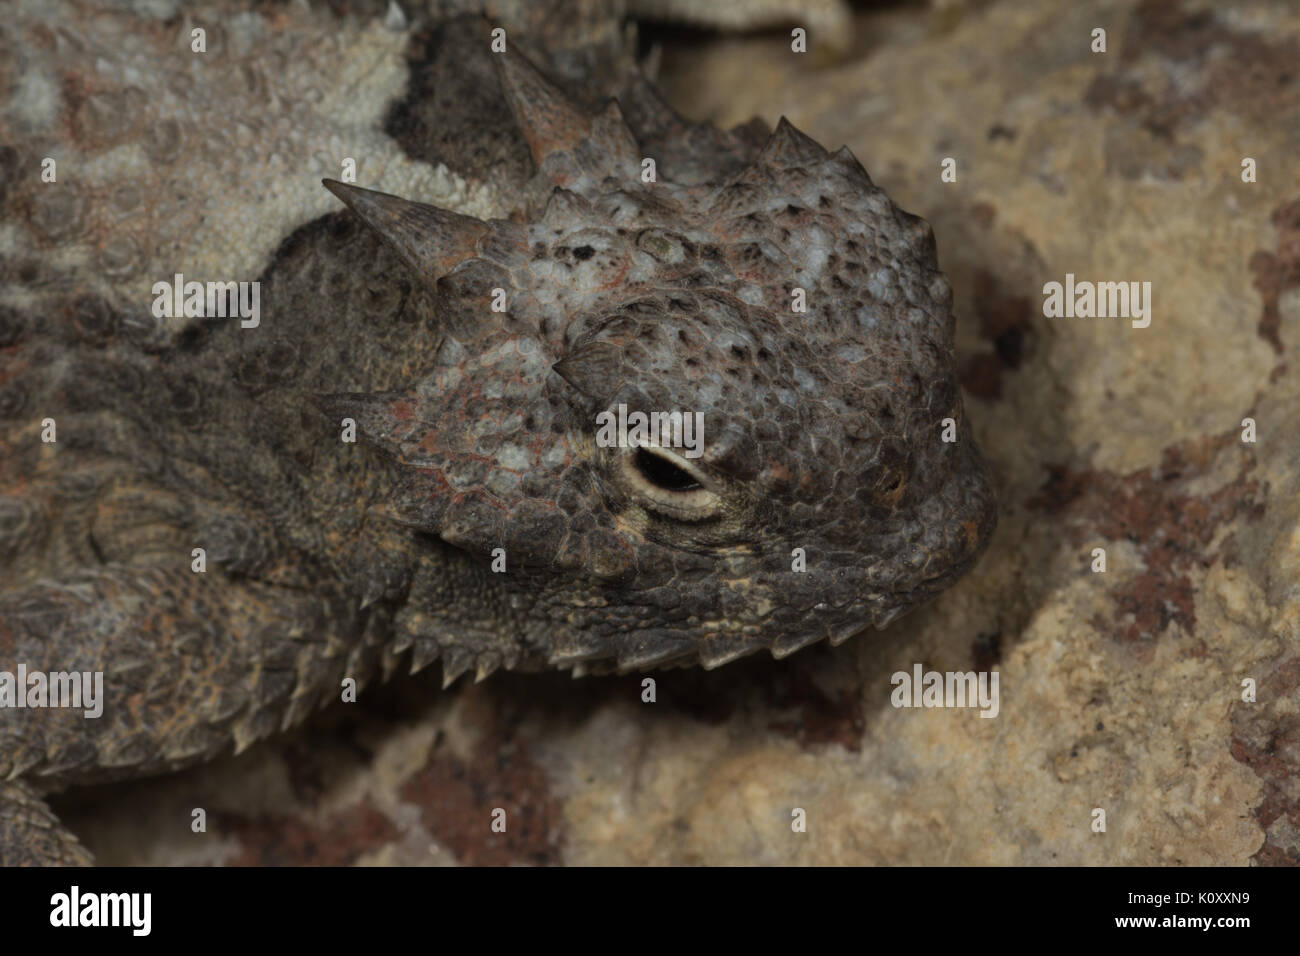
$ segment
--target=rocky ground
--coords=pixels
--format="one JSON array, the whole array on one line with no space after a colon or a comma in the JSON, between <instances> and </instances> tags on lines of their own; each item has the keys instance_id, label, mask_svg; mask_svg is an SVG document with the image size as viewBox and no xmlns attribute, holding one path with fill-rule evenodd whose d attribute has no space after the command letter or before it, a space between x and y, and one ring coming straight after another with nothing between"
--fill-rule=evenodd
<instances>
[{"instance_id":1,"label":"rocky ground","mask_svg":"<svg viewBox=\"0 0 1300 956\"><path fill-rule=\"evenodd\" d=\"M852 43L824 56L792 54L785 30L739 35L657 28L665 90L687 115L724 124L783 115L831 148L847 143L897 203L931 220L955 292L966 407L1001 489L1001 525L984 559L956 588L881 633L775 660L656 674L657 702L642 703L641 679L503 675L441 691L436 672L400 679L278 741L173 777L68 793L55 804L103 863L1034 864L1300 864L1300 371L1288 368L1300 338L1300 12L1284 1L1102 0L1074 3L1006 1L859 9ZM893 708L890 675L918 664L941 671L997 670L1001 711L989 720L970 710ZM1081 280L1151 282L1151 323L1043 316L1043 285L1069 273ZM391 150L393 175L489 202ZM400 55L400 29L355 35L383 57ZM190 833L190 808L208 809L208 833ZM489 828L495 807L506 810L506 833ZM793 809L806 811L806 833L791 830ZM1106 52L1092 52L1094 28L1106 30ZM944 159L955 159L956 181L940 178ZM1254 159L1256 182L1243 182L1244 159Z\"/></svg>"}]
</instances>

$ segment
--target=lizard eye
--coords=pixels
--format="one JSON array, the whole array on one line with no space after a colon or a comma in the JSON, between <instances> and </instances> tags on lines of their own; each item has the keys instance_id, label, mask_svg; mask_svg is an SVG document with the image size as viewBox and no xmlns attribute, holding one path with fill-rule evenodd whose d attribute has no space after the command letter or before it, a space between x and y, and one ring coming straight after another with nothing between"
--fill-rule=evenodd
<instances>
[{"instance_id":1,"label":"lizard eye","mask_svg":"<svg viewBox=\"0 0 1300 956\"><path fill-rule=\"evenodd\" d=\"M693 464L666 448L647 446L628 448L622 457L621 468L622 477L629 489L648 509L670 517L682 520L700 520L714 516L720 508L720 498L708 487L710 482Z\"/></svg>"},{"instance_id":2,"label":"lizard eye","mask_svg":"<svg viewBox=\"0 0 1300 956\"><path fill-rule=\"evenodd\" d=\"M645 447L638 447L635 452L634 464L643 478L651 484L664 491L676 492L689 491L701 487L700 483L691 473L680 467L666 455L657 454Z\"/></svg>"}]
</instances>

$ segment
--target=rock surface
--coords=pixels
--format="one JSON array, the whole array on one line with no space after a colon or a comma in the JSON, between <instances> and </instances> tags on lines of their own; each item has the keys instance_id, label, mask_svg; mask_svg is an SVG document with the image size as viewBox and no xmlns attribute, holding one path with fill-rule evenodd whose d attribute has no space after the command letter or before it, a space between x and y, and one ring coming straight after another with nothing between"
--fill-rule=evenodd
<instances>
[{"instance_id":1,"label":"rock surface","mask_svg":"<svg viewBox=\"0 0 1300 956\"><path fill-rule=\"evenodd\" d=\"M440 692L436 674L400 679L353 706L339 705L291 737L174 777L66 793L54 805L103 863L1298 864L1300 848L1300 443L1294 428L1300 381L1288 361L1300 344L1300 14L1281 0L1217 6L1200 0L1101 0L1077 4L999 2L861 15L859 49L829 69L791 52L786 37L699 38L667 46L662 80L685 113L725 124L784 115L830 148L846 142L898 204L931 220L954 289L969 415L1001 488L1001 525L984 559L962 583L883 632L788 658L655 674L657 703L642 703L641 679L506 675ZM997 670L1002 694L997 717L982 720L973 709L895 709L890 676L919 664L936 671ZM1043 316L1043 286L1070 273L1082 280L1151 282L1151 323ZM428 166L392 155L391 173L488 203ZM337 42L381 48L387 39L363 24ZM190 833L190 809L208 810L208 833ZM1106 29L1106 53L1090 51L1095 27ZM956 159L956 182L940 180L944 158ZM506 833L489 829L496 807L506 810ZM1256 161L1258 182L1242 182L1244 158ZM807 832L792 832L793 809L806 811ZM1093 572L1095 548L1106 549L1106 572ZM1094 832L1095 809L1105 810L1106 832ZM1248 417L1258 440L1241 440Z\"/></svg>"}]
</instances>

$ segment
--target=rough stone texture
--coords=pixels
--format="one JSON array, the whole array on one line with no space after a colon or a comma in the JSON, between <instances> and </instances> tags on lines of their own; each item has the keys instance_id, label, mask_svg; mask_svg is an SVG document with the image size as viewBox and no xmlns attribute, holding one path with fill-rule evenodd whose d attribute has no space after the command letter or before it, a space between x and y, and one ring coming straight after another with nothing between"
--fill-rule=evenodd
<instances>
[{"instance_id":1,"label":"rough stone texture","mask_svg":"<svg viewBox=\"0 0 1300 956\"><path fill-rule=\"evenodd\" d=\"M286 739L181 775L69 794L55 806L103 862L160 861L706 863L1300 863L1300 444L1293 429L1300 384L1288 361L1300 342L1300 190L1292 170L1300 147L1300 17L1285 3L1143 2L991 3L953 15L898 10L858 24L873 41L853 62L822 72L790 54L785 38L712 41L666 52L663 74L684 110L722 124L783 114L830 147L846 142L896 201L933 222L942 265L953 280L970 417L1001 489L1001 525L984 559L964 582L879 635L774 661L657 675L658 703L642 704L638 679L503 676L439 694L434 677L403 678ZM1001 713L987 721L970 711L893 709L888 676L917 662L942 671L993 666L1001 673ZM1152 281L1155 313L1147 330L1117 319L1044 319L1041 286L1070 272L1082 279ZM189 807L214 811L208 835L188 833ZM1108 53L1089 52L1092 27L1108 29ZM1258 160L1259 183L1241 182L1242 157ZM791 807L808 811L808 833L791 833ZM958 182L940 183L939 162L956 157ZM488 831L492 807L509 814L506 834ZM1093 547L1107 549L1107 573L1089 571ZM1256 444L1239 440L1245 416L1259 423ZM1089 829L1095 807L1107 810L1106 834ZM1241 681L1255 679L1258 702L1241 701Z\"/></svg>"},{"instance_id":2,"label":"rough stone texture","mask_svg":"<svg viewBox=\"0 0 1300 956\"><path fill-rule=\"evenodd\" d=\"M466 214L493 215L501 209L485 186L469 184L447 168L414 161L378 127L383 114L408 83L407 31L358 17L343 20L301 8L290 18L205 8L206 16L193 17L163 4L142 9L154 15L124 16L117 10L22 2L0 38L5 72L0 87L12 92L3 121L11 142L22 143L3 155L4 174L19 202L31 204L30 219L45 230L40 240L57 250L62 271L99 278L92 291L132 322L152 324L145 293L158 278L178 271L191 277L257 274L289 230L337 208L329 194L302 185L339 172L343 157L360 158L357 174L377 188L424 197ZM51 189L19 171L35 168L45 156L58 162L66 188ZM0 254L18 256L25 235L11 223L0 227ZM191 54L192 30L205 31L206 54ZM178 318L159 332L169 337L186 322ZM63 69L78 61L82 70Z\"/></svg>"}]
</instances>

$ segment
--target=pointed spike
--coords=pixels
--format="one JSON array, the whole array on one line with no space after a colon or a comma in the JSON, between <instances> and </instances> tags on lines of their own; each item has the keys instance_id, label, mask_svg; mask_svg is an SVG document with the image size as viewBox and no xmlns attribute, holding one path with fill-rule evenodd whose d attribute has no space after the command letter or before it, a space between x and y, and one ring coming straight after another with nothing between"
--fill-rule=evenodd
<instances>
[{"instance_id":1,"label":"pointed spike","mask_svg":"<svg viewBox=\"0 0 1300 956\"><path fill-rule=\"evenodd\" d=\"M772 656L776 659L782 659L805 647L824 639L827 635L823 633L807 633L797 632L781 638L774 642L771 648Z\"/></svg>"},{"instance_id":2,"label":"pointed spike","mask_svg":"<svg viewBox=\"0 0 1300 956\"><path fill-rule=\"evenodd\" d=\"M408 21L404 12L398 4L393 0L389 0L388 6L384 18L384 27L389 30L400 33L407 29Z\"/></svg>"},{"instance_id":3,"label":"pointed spike","mask_svg":"<svg viewBox=\"0 0 1300 956\"><path fill-rule=\"evenodd\" d=\"M232 728L231 733L233 740L233 753L236 757L241 754L249 748L257 740L257 736L246 729L245 723L238 723Z\"/></svg>"},{"instance_id":4,"label":"pointed spike","mask_svg":"<svg viewBox=\"0 0 1300 956\"><path fill-rule=\"evenodd\" d=\"M557 634L548 659L549 667L562 668L578 663L607 659L613 654L609 636L585 630L578 630Z\"/></svg>"},{"instance_id":5,"label":"pointed spike","mask_svg":"<svg viewBox=\"0 0 1300 956\"><path fill-rule=\"evenodd\" d=\"M663 98L641 69L633 67L626 74L619 98L627 113L636 123L638 132L653 138L669 135L679 135L690 126Z\"/></svg>"},{"instance_id":6,"label":"pointed spike","mask_svg":"<svg viewBox=\"0 0 1300 956\"><path fill-rule=\"evenodd\" d=\"M600 155L599 161L596 165L615 168L621 163L639 163L637 140L627 122L617 99L610 99L591 123L590 144Z\"/></svg>"},{"instance_id":7,"label":"pointed spike","mask_svg":"<svg viewBox=\"0 0 1300 956\"><path fill-rule=\"evenodd\" d=\"M782 115L776 128L759 155L757 162L761 164L780 166L795 166L825 160L828 154L817 142L800 131Z\"/></svg>"},{"instance_id":8,"label":"pointed spike","mask_svg":"<svg viewBox=\"0 0 1300 956\"><path fill-rule=\"evenodd\" d=\"M325 179L323 184L394 248L416 275L424 282L432 284L460 263L476 255L479 241L490 233L489 225L477 219L387 194Z\"/></svg>"},{"instance_id":9,"label":"pointed spike","mask_svg":"<svg viewBox=\"0 0 1300 956\"><path fill-rule=\"evenodd\" d=\"M897 220L909 236L909 242L913 249L919 252L922 256L935 257L937 251L935 238L932 227L925 219L900 209L896 213Z\"/></svg>"},{"instance_id":10,"label":"pointed spike","mask_svg":"<svg viewBox=\"0 0 1300 956\"><path fill-rule=\"evenodd\" d=\"M571 678L576 679L587 676L590 671L589 667L584 663L575 663L571 669Z\"/></svg>"},{"instance_id":11,"label":"pointed spike","mask_svg":"<svg viewBox=\"0 0 1300 956\"><path fill-rule=\"evenodd\" d=\"M621 379L623 356L622 350L614 344L597 340L579 346L551 366L553 370L581 393L596 400L611 394Z\"/></svg>"},{"instance_id":12,"label":"pointed spike","mask_svg":"<svg viewBox=\"0 0 1300 956\"><path fill-rule=\"evenodd\" d=\"M755 181L755 170L752 166L746 168L732 181L724 187L717 190L710 203L710 213L721 220L729 220L746 215L754 210L763 199L767 198L761 185Z\"/></svg>"},{"instance_id":13,"label":"pointed spike","mask_svg":"<svg viewBox=\"0 0 1300 956\"><path fill-rule=\"evenodd\" d=\"M847 170L853 175L862 179L866 185L872 185L869 175L861 163L852 152L846 144L831 155L831 159Z\"/></svg>"},{"instance_id":14,"label":"pointed spike","mask_svg":"<svg viewBox=\"0 0 1300 956\"><path fill-rule=\"evenodd\" d=\"M478 243L477 250L479 256L509 270L525 265L528 260L530 248L529 243L528 228L523 224L506 219L493 218L485 221L488 231Z\"/></svg>"},{"instance_id":15,"label":"pointed spike","mask_svg":"<svg viewBox=\"0 0 1300 956\"><path fill-rule=\"evenodd\" d=\"M623 654L618 657L617 664L620 673L626 673L633 670L651 669L671 660L686 657L686 650L680 647L666 646Z\"/></svg>"},{"instance_id":16,"label":"pointed spike","mask_svg":"<svg viewBox=\"0 0 1300 956\"><path fill-rule=\"evenodd\" d=\"M459 265L451 272L437 280L436 287L440 296L455 303L445 303L442 318L444 326L455 335L470 336L483 327L483 314L492 314L490 307L496 287L507 290L507 306L509 293L514 291L514 285L507 269L500 264L481 258L475 258Z\"/></svg>"},{"instance_id":17,"label":"pointed spike","mask_svg":"<svg viewBox=\"0 0 1300 956\"><path fill-rule=\"evenodd\" d=\"M509 107L530 148L535 162L540 166L545 158L554 152L570 150L590 134L591 120L573 104L522 55L509 48L504 53L492 54L498 76Z\"/></svg>"},{"instance_id":18,"label":"pointed spike","mask_svg":"<svg viewBox=\"0 0 1300 956\"><path fill-rule=\"evenodd\" d=\"M855 622L848 625L843 626L831 633L829 639L831 646L838 646L846 641L850 638L862 633L870 626L864 622Z\"/></svg>"},{"instance_id":19,"label":"pointed spike","mask_svg":"<svg viewBox=\"0 0 1300 956\"><path fill-rule=\"evenodd\" d=\"M46 757L42 750L33 747L20 750L17 756L10 759L9 771L7 776L0 778L9 781L16 780L23 772L44 761Z\"/></svg>"},{"instance_id":20,"label":"pointed spike","mask_svg":"<svg viewBox=\"0 0 1300 956\"><path fill-rule=\"evenodd\" d=\"M442 686L445 691L452 683L469 669L473 665L474 657L469 652L458 648L454 648L447 651L443 658L444 676Z\"/></svg>"},{"instance_id":21,"label":"pointed spike","mask_svg":"<svg viewBox=\"0 0 1300 956\"><path fill-rule=\"evenodd\" d=\"M590 221L594 216L595 210L591 203L577 193L561 187L557 187L553 189L542 217L542 223L549 227L571 228L575 222Z\"/></svg>"},{"instance_id":22,"label":"pointed spike","mask_svg":"<svg viewBox=\"0 0 1300 956\"><path fill-rule=\"evenodd\" d=\"M648 52L642 59L639 66L633 67L649 81L654 82L659 81L663 57L663 46L659 43L653 43ZM627 24L629 31L626 37L625 49L638 49L635 41L639 38L636 29L636 21L630 19Z\"/></svg>"},{"instance_id":23,"label":"pointed spike","mask_svg":"<svg viewBox=\"0 0 1300 956\"><path fill-rule=\"evenodd\" d=\"M363 675L367 669L367 652L364 647L356 646L349 653L344 669L344 673L349 675ZM358 691L363 686L364 678L357 676Z\"/></svg>"},{"instance_id":24,"label":"pointed spike","mask_svg":"<svg viewBox=\"0 0 1300 956\"><path fill-rule=\"evenodd\" d=\"M590 651L578 649L568 649L552 653L548 658L548 666L559 669L571 665L577 666L591 660L601 659L609 655L603 651Z\"/></svg>"},{"instance_id":25,"label":"pointed spike","mask_svg":"<svg viewBox=\"0 0 1300 956\"><path fill-rule=\"evenodd\" d=\"M618 96L622 111L643 155L654 155L660 163L660 175L689 186L728 178L751 162L770 136L770 129L759 119L727 132L708 124L697 124L684 119L669 106L642 73L634 70L625 76Z\"/></svg>"},{"instance_id":26,"label":"pointed spike","mask_svg":"<svg viewBox=\"0 0 1300 956\"><path fill-rule=\"evenodd\" d=\"M639 633L635 636L624 636L615 639L618 670L624 673L635 668L651 668L669 660L691 654L696 648L695 637L666 630Z\"/></svg>"},{"instance_id":27,"label":"pointed spike","mask_svg":"<svg viewBox=\"0 0 1300 956\"><path fill-rule=\"evenodd\" d=\"M360 609L365 609L384 597L388 588L387 583L381 575L366 580L359 604Z\"/></svg>"},{"instance_id":28,"label":"pointed spike","mask_svg":"<svg viewBox=\"0 0 1300 956\"><path fill-rule=\"evenodd\" d=\"M900 607L895 607L884 610L876 611L872 613L874 627L879 630L883 629L899 617L904 613L904 608Z\"/></svg>"},{"instance_id":29,"label":"pointed spike","mask_svg":"<svg viewBox=\"0 0 1300 956\"><path fill-rule=\"evenodd\" d=\"M314 694L306 693L301 695L295 694L291 699L281 718L279 731L284 732L289 730L306 720L316 708L317 701Z\"/></svg>"},{"instance_id":30,"label":"pointed spike","mask_svg":"<svg viewBox=\"0 0 1300 956\"><path fill-rule=\"evenodd\" d=\"M476 664L475 683L481 682L493 673L500 665L500 656L494 652L487 652L480 656Z\"/></svg>"},{"instance_id":31,"label":"pointed spike","mask_svg":"<svg viewBox=\"0 0 1300 956\"><path fill-rule=\"evenodd\" d=\"M569 644L556 649L548 656L548 666L558 668L605 659L610 656L610 650L606 639L595 635L580 634Z\"/></svg>"},{"instance_id":32,"label":"pointed spike","mask_svg":"<svg viewBox=\"0 0 1300 956\"><path fill-rule=\"evenodd\" d=\"M428 636L421 636L416 639L412 652L410 674L417 673L438 659L442 651L436 640Z\"/></svg>"},{"instance_id":33,"label":"pointed spike","mask_svg":"<svg viewBox=\"0 0 1300 956\"><path fill-rule=\"evenodd\" d=\"M401 658L401 652L390 646L384 648L381 654L381 678L383 682L388 682L396 671Z\"/></svg>"},{"instance_id":34,"label":"pointed spike","mask_svg":"<svg viewBox=\"0 0 1300 956\"><path fill-rule=\"evenodd\" d=\"M725 638L720 640L718 636L711 641L707 638L702 644L699 652L701 666L706 670L711 670L738 659L751 653L756 649L757 645L742 637L738 640L724 643ZM717 646L708 646L715 642Z\"/></svg>"}]
</instances>

